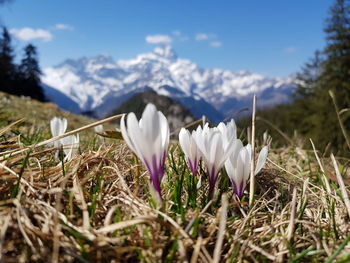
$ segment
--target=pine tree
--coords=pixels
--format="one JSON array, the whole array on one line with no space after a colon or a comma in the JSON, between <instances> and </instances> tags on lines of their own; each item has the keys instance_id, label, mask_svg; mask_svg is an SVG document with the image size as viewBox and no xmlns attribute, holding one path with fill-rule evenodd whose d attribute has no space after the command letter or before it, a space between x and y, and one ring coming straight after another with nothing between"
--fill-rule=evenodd
<instances>
[{"instance_id":1,"label":"pine tree","mask_svg":"<svg viewBox=\"0 0 350 263\"><path fill-rule=\"evenodd\" d=\"M334 106L329 94L329 89L335 93L337 103L340 109L350 108L350 0L336 0L330 10L330 17L326 20L327 24L325 29L327 44L324 50L325 61L322 64L322 73L318 79L315 89L315 96L313 102L317 116L315 125L316 130L315 134L318 141L326 143L328 140L335 150L346 151L345 140L340 130L338 121ZM350 130L350 119L348 115L343 121L348 130Z\"/></svg>"},{"instance_id":2,"label":"pine tree","mask_svg":"<svg viewBox=\"0 0 350 263\"><path fill-rule=\"evenodd\" d=\"M24 50L24 56L19 67L19 71L21 80L21 89L23 94L31 97L44 102L45 98L42 88L40 84L40 75L42 74L39 65L37 56L38 56L37 52L36 47L29 43Z\"/></svg>"},{"instance_id":3,"label":"pine tree","mask_svg":"<svg viewBox=\"0 0 350 263\"><path fill-rule=\"evenodd\" d=\"M325 82L329 85L328 89L332 89L340 100L338 101L340 108L349 107L350 105L350 32L350 0L337 0L333 7L331 9L331 17L327 20L328 24L325 30L327 37L327 45L324 52L327 58L324 64L325 72L322 76ZM321 89L326 89L326 87L321 87Z\"/></svg>"},{"instance_id":4,"label":"pine tree","mask_svg":"<svg viewBox=\"0 0 350 263\"><path fill-rule=\"evenodd\" d=\"M321 51L317 50L314 54L314 57L312 58L302 67L301 72L297 73L296 80L297 78L297 89L293 95L296 100L309 98L315 95L315 89L316 87L322 72L322 65L324 61L324 57Z\"/></svg>"},{"instance_id":5,"label":"pine tree","mask_svg":"<svg viewBox=\"0 0 350 263\"><path fill-rule=\"evenodd\" d=\"M11 46L11 38L9 33L5 26L3 29L2 35L0 41L0 90L3 91L14 94L18 93L17 92L16 87L15 89L14 81L16 77L16 68L13 62L14 57L13 52L13 50Z\"/></svg>"}]
</instances>

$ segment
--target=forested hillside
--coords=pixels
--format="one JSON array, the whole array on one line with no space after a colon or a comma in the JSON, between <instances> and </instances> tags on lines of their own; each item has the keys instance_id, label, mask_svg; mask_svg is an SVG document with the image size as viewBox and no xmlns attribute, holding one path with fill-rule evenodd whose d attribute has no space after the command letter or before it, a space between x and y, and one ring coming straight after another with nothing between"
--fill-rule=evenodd
<instances>
[{"instance_id":1,"label":"forested hillside","mask_svg":"<svg viewBox=\"0 0 350 263\"><path fill-rule=\"evenodd\" d=\"M300 72L297 76L298 80L298 87L293 96L294 102L288 105L282 105L258 112L258 124L260 132L268 129L274 136L275 143L282 145L288 141L287 137L298 135L298 138L303 140L305 147L311 147L309 140L310 137L322 152L328 153L333 152L349 156L350 104L350 1L346 0L337 0L330 9L329 16L326 20L324 31L326 39L326 45L324 49L320 51L316 51L313 57L305 64ZM249 118L240 120L244 123L249 122Z\"/></svg>"}]
</instances>

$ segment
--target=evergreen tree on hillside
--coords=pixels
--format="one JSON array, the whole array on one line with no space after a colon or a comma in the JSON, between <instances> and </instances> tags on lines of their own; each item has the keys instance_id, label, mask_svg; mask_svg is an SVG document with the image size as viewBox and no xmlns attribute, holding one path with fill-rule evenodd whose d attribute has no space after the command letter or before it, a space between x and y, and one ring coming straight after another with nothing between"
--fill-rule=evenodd
<instances>
[{"instance_id":1,"label":"evergreen tree on hillside","mask_svg":"<svg viewBox=\"0 0 350 263\"><path fill-rule=\"evenodd\" d=\"M325 143L330 142L333 146L337 146L339 150L347 151L345 140L340 130L337 116L335 112L333 103L329 95L329 89L335 93L337 103L340 109L346 108L350 108L350 0L336 0L330 10L330 16L326 21L327 23L325 29L327 44L324 53L325 59L322 65L322 72L316 83L314 100L312 104L315 109L314 118L317 121L314 133L317 140ZM350 119L348 115L343 121L346 127L350 130Z\"/></svg>"},{"instance_id":2,"label":"evergreen tree on hillside","mask_svg":"<svg viewBox=\"0 0 350 263\"><path fill-rule=\"evenodd\" d=\"M317 117L318 113L315 107L316 90L318 85L320 84L320 76L322 75L323 71L324 56L322 52L316 51L313 58L312 58L302 67L301 71L297 74L296 79L296 90L293 95L294 100L292 104L288 107L280 107L287 111L284 118L289 120L289 121L293 126L293 130L297 130L299 134L303 135L307 138L312 137L315 141L315 136L314 131L319 122Z\"/></svg>"},{"instance_id":3,"label":"evergreen tree on hillside","mask_svg":"<svg viewBox=\"0 0 350 263\"><path fill-rule=\"evenodd\" d=\"M20 84L22 94L26 95L38 100L43 101L45 100L45 97L42 88L40 84L40 79L41 71L39 65L37 56L38 56L37 52L36 47L29 43L24 50L24 56L19 67L20 80L21 86Z\"/></svg>"},{"instance_id":4,"label":"evergreen tree on hillside","mask_svg":"<svg viewBox=\"0 0 350 263\"><path fill-rule=\"evenodd\" d=\"M330 11L330 18L327 19L327 25L325 29L327 36L327 45L324 51L325 56L327 58L324 63L324 74L322 74L322 79L327 86L328 84L328 89L332 89L338 98L338 103L341 108L348 107L350 106L350 0L336 0ZM326 89L325 85L320 85L320 91L324 91Z\"/></svg>"},{"instance_id":5,"label":"evergreen tree on hillside","mask_svg":"<svg viewBox=\"0 0 350 263\"><path fill-rule=\"evenodd\" d=\"M11 46L11 38L9 33L5 26L4 28L3 26L3 31L0 40L0 90L3 91L10 93L15 94L18 92L15 90L14 81L16 77L16 68L13 62L14 57L13 52L13 50Z\"/></svg>"},{"instance_id":6,"label":"evergreen tree on hillside","mask_svg":"<svg viewBox=\"0 0 350 263\"><path fill-rule=\"evenodd\" d=\"M330 89L334 94L339 109L346 109L350 108L350 0L334 0L324 30L326 34L326 46L321 52L317 51L312 59L304 65L297 77L297 87L294 97L293 103L286 105L280 105L272 109L265 110L258 113L260 117L267 119L276 125L282 130L290 135L296 130L303 135L306 141L310 138L315 142L317 148L324 152L327 148L332 152L349 156L350 153L340 127L333 102L329 94ZM350 135L350 111L344 111L341 116L342 122ZM270 128L267 126L263 126L262 130ZM310 145L308 141L306 145Z\"/></svg>"},{"instance_id":7,"label":"evergreen tree on hillside","mask_svg":"<svg viewBox=\"0 0 350 263\"><path fill-rule=\"evenodd\" d=\"M322 65L324 61L324 57L321 51L317 50L312 58L302 67L301 72L297 73L297 89L293 95L296 100L301 99L305 99L311 97L315 95L315 89L316 87L322 72Z\"/></svg>"},{"instance_id":8,"label":"evergreen tree on hillside","mask_svg":"<svg viewBox=\"0 0 350 263\"><path fill-rule=\"evenodd\" d=\"M322 53L316 52L314 58L304 66L299 74L297 75L298 83L297 89L294 95L295 100L293 104L289 107L288 114L294 116L291 120L294 124L297 130L301 132L307 138L312 138L319 149L324 150L329 144L333 152L340 151L344 152L348 151L343 134L342 134L332 100L329 94L329 89L334 92L339 109L350 108L350 0L335 0L334 5L330 8L329 17L326 21L325 34L326 32L326 46ZM345 127L350 128L350 118L343 115Z\"/></svg>"}]
</instances>

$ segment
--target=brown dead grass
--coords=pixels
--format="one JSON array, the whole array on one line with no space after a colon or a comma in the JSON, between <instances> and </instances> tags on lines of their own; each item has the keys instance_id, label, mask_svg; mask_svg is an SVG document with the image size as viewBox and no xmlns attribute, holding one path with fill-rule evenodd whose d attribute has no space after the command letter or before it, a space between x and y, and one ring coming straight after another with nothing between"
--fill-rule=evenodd
<instances>
[{"instance_id":1,"label":"brown dead grass","mask_svg":"<svg viewBox=\"0 0 350 263\"><path fill-rule=\"evenodd\" d=\"M350 177L349 160L338 158L341 175L346 184L340 190L332 159L322 158L317 162L315 153L294 146L270 150L268 164L256 178L256 193L254 206L249 210L247 198L240 202L233 198L231 189L226 189L222 199L218 198L204 207L188 208L182 216L174 211L170 184L180 179L170 168L167 180L163 184L164 203L158 207L152 203L148 187L149 177L122 141L104 142L98 147L85 147L82 152L62 168L62 163L53 160L55 150L48 146L32 147L27 165L22 169L27 152L20 136L4 136L0 141L0 154L5 152L18 153L0 162L0 262L213 262L323 262L334 257L340 262L349 261L350 245L344 242L350 235L349 215L344 200L344 193L349 192L348 181ZM203 177L203 184L198 193L198 204L208 194L207 180ZM179 150L175 149L175 160L178 166L184 166L179 157ZM16 196L12 195L21 174L20 191ZM185 187L182 191L183 202L187 200L188 194ZM49 115L42 126L48 125ZM168 157L167 167L172 166ZM34 130L36 124L31 123ZM88 123L73 128L78 128Z\"/></svg>"},{"instance_id":2,"label":"brown dead grass","mask_svg":"<svg viewBox=\"0 0 350 263\"><path fill-rule=\"evenodd\" d=\"M193 230L185 231L186 226L199 211L189 209L186 213L186 224L181 223L180 217L169 209L170 203L156 209L150 205L147 183L148 175L143 171L138 175L139 167L131 164L133 157L125 145L120 142L116 144L102 146L96 151L87 150L66 165L64 174L60 163L53 162L49 151L41 154L33 153L22 176L20 192L16 198L9 198L16 182L24 155L2 162L0 169L0 226L1 256L3 262L159 262L166 261L170 253L175 253L173 261L212 262L220 220L220 206L213 206L207 211L199 213L200 223L198 229L198 235L194 235ZM228 217L222 243L220 262L263 262L284 262L301 252L311 248L315 251L320 251L317 255L317 260L323 260L332 255L339 245L340 241L350 234L349 218L343 202L337 192L333 190L329 193L323 187L313 183L313 173L300 154L290 157L291 148L276 151L269 156L271 160L266 169L257 176L257 191L256 202L253 208L249 210L246 204L238 204L229 195L229 204ZM92 193L99 181L103 189L97 197L95 214L88 211L95 197ZM350 248L348 244L340 255L350 254ZM334 215L330 214L329 202L334 202ZM300 262L314 262L311 256ZM291 221L293 206L297 216ZM292 193L295 188L296 198L292 203ZM173 250L174 240L178 240L177 246ZM206 194L205 186L199 196ZM296 254L289 250L291 243ZM304 213L299 214L305 205ZM306 156L306 151L299 150ZM294 231L288 232L291 227Z\"/></svg>"}]
</instances>

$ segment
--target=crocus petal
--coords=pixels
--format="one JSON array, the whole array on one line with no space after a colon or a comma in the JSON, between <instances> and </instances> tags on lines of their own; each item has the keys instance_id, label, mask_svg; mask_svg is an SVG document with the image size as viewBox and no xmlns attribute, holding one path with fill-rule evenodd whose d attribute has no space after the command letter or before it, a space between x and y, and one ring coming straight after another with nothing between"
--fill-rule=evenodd
<instances>
[{"instance_id":1,"label":"crocus petal","mask_svg":"<svg viewBox=\"0 0 350 263\"><path fill-rule=\"evenodd\" d=\"M163 150L168 148L170 137L170 131L169 124L166 118L162 112L158 111L159 121L160 123L159 127L160 125L161 142L161 146Z\"/></svg>"},{"instance_id":2,"label":"crocus petal","mask_svg":"<svg viewBox=\"0 0 350 263\"><path fill-rule=\"evenodd\" d=\"M201 156L201 154L196 142L196 137L198 136L198 132L196 131L192 131L191 138L190 151L192 156L192 160L193 158L197 159L198 162Z\"/></svg>"},{"instance_id":3,"label":"crocus petal","mask_svg":"<svg viewBox=\"0 0 350 263\"><path fill-rule=\"evenodd\" d=\"M135 150L135 154L143 161L148 160L151 162L153 154L152 152L153 150L151 146L149 144L153 142L146 140L143 131L140 127L135 114L133 113L129 113L127 117L127 129L130 140Z\"/></svg>"},{"instance_id":4,"label":"crocus petal","mask_svg":"<svg viewBox=\"0 0 350 263\"><path fill-rule=\"evenodd\" d=\"M252 149L251 144L247 144L245 147L247 151L249 159L249 163L251 161L252 153Z\"/></svg>"},{"instance_id":5,"label":"crocus petal","mask_svg":"<svg viewBox=\"0 0 350 263\"><path fill-rule=\"evenodd\" d=\"M185 155L187 162L189 168L193 175L196 176L197 172L198 163L200 158L200 153L197 146L196 141L197 132L193 131L191 135L187 129L183 128L180 130L179 137L179 142L182 149Z\"/></svg>"},{"instance_id":6,"label":"crocus petal","mask_svg":"<svg viewBox=\"0 0 350 263\"><path fill-rule=\"evenodd\" d=\"M237 164L234 170L234 182L233 180L234 190L235 194L240 198L242 197L241 187L240 187L244 181L244 162L242 154L239 154L237 161ZM245 151L244 147L241 151Z\"/></svg>"},{"instance_id":7,"label":"crocus petal","mask_svg":"<svg viewBox=\"0 0 350 263\"><path fill-rule=\"evenodd\" d=\"M66 131L67 125L67 121L66 119L62 119L55 117L50 121L50 127L52 136L55 137L62 135Z\"/></svg>"},{"instance_id":8,"label":"crocus petal","mask_svg":"<svg viewBox=\"0 0 350 263\"><path fill-rule=\"evenodd\" d=\"M55 137L59 136L64 134L67 128L67 119L64 118L62 119L55 117L51 119L50 124L50 128L52 136ZM60 147L62 144L61 140L57 140L53 143L54 147Z\"/></svg>"},{"instance_id":9,"label":"crocus petal","mask_svg":"<svg viewBox=\"0 0 350 263\"><path fill-rule=\"evenodd\" d=\"M202 156L205 160L207 163L207 151L205 141L206 139L204 133L203 135L203 131L199 130L199 132L198 136L195 137L195 140L198 148L201 153Z\"/></svg>"},{"instance_id":10,"label":"crocus petal","mask_svg":"<svg viewBox=\"0 0 350 263\"><path fill-rule=\"evenodd\" d=\"M67 161L71 160L71 158L75 155L78 150L79 146L79 135L74 136L73 134L72 136L68 136L61 139L62 145L63 145L63 149L65 156L64 160Z\"/></svg>"},{"instance_id":11,"label":"crocus petal","mask_svg":"<svg viewBox=\"0 0 350 263\"><path fill-rule=\"evenodd\" d=\"M217 166L217 162L222 158L223 152L222 145L222 141L220 133L215 132L214 134L213 132L213 136L211 140L211 144L209 156L210 163L212 163Z\"/></svg>"},{"instance_id":12,"label":"crocus petal","mask_svg":"<svg viewBox=\"0 0 350 263\"><path fill-rule=\"evenodd\" d=\"M142 141L151 144L151 151L141 148L140 150L143 156L148 159L151 157L152 159L155 158L158 160L162 159L163 153L163 143L165 143L165 137L163 141L162 135L163 136L162 132L168 133L166 131L162 131L161 126L161 118L159 113L156 108L153 104L148 104L145 109L140 120L139 125L143 136ZM167 129L164 126L163 129ZM140 145L140 143L137 144ZM153 159L152 162L153 164Z\"/></svg>"},{"instance_id":13,"label":"crocus petal","mask_svg":"<svg viewBox=\"0 0 350 263\"><path fill-rule=\"evenodd\" d=\"M161 136L160 135L159 130L160 132L160 126L159 115L156 108L153 104L147 104L143 112L142 117L140 121L140 127L145 138L146 139L152 142L156 141L157 137Z\"/></svg>"},{"instance_id":14,"label":"crocus petal","mask_svg":"<svg viewBox=\"0 0 350 263\"><path fill-rule=\"evenodd\" d=\"M220 163L219 161L218 166L220 166L220 167L224 165L224 163L236 149L234 146L234 145L236 141L237 140L233 140L229 141L226 145L224 149L223 156L221 158Z\"/></svg>"},{"instance_id":15,"label":"crocus petal","mask_svg":"<svg viewBox=\"0 0 350 263\"><path fill-rule=\"evenodd\" d=\"M186 156L189 156L190 154L189 148L190 142L190 134L188 130L184 128L181 128L179 135L179 143L182 149Z\"/></svg>"},{"instance_id":16,"label":"crocus petal","mask_svg":"<svg viewBox=\"0 0 350 263\"><path fill-rule=\"evenodd\" d=\"M255 175L258 174L264 165L266 161L268 152L268 147L266 146L264 146L261 150L259 154L256 167L255 171Z\"/></svg>"},{"instance_id":17,"label":"crocus petal","mask_svg":"<svg viewBox=\"0 0 350 263\"><path fill-rule=\"evenodd\" d=\"M68 119L65 118L61 119L61 128L60 135L64 134L67 128L67 120Z\"/></svg>"},{"instance_id":18,"label":"crocus petal","mask_svg":"<svg viewBox=\"0 0 350 263\"><path fill-rule=\"evenodd\" d=\"M249 178L251 162L251 147L247 147L247 146L241 149L240 155L243 165L243 180L246 182Z\"/></svg>"},{"instance_id":19,"label":"crocus petal","mask_svg":"<svg viewBox=\"0 0 350 263\"><path fill-rule=\"evenodd\" d=\"M228 175L232 183L235 181L235 173L233 163L229 158L227 161L226 159L224 166L225 164L225 168Z\"/></svg>"},{"instance_id":20,"label":"crocus petal","mask_svg":"<svg viewBox=\"0 0 350 263\"><path fill-rule=\"evenodd\" d=\"M236 169L235 174L236 174L236 178L235 182L236 182L238 186L244 178L244 160L242 155L240 154L237 161Z\"/></svg>"},{"instance_id":21,"label":"crocus petal","mask_svg":"<svg viewBox=\"0 0 350 263\"><path fill-rule=\"evenodd\" d=\"M125 115L123 115L121 119L120 126L122 135L124 140L130 149L135 153L137 152L132 142L131 141L126 128L125 121Z\"/></svg>"},{"instance_id":22,"label":"crocus petal","mask_svg":"<svg viewBox=\"0 0 350 263\"><path fill-rule=\"evenodd\" d=\"M235 139L233 143L232 149L233 147L232 153L231 153L229 158L233 164L234 163L237 161L238 155L240 151L243 147L243 144L241 140L237 139Z\"/></svg>"},{"instance_id":23,"label":"crocus petal","mask_svg":"<svg viewBox=\"0 0 350 263\"><path fill-rule=\"evenodd\" d=\"M237 174L235 168L237 166L237 162L238 158L240 152L243 147L241 140L237 139L235 139L232 148L233 148L232 152L229 156L225 162L225 168L228 175L232 183L234 183L237 181L242 180L239 178L237 178Z\"/></svg>"},{"instance_id":24,"label":"crocus petal","mask_svg":"<svg viewBox=\"0 0 350 263\"><path fill-rule=\"evenodd\" d=\"M217 127L218 131L219 130L222 135L223 144L226 151L228 148L231 141L237 138L237 134L236 129L237 131L236 125L233 119L231 119L231 121L225 125L223 122L219 123L219 124Z\"/></svg>"},{"instance_id":25,"label":"crocus petal","mask_svg":"<svg viewBox=\"0 0 350 263\"><path fill-rule=\"evenodd\" d=\"M50 124L50 128L52 136L55 137L58 135L59 130L59 126L58 122L57 117L53 117L55 118L51 119Z\"/></svg>"}]
</instances>

